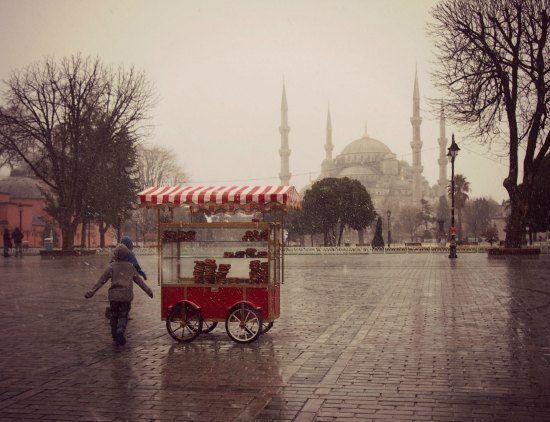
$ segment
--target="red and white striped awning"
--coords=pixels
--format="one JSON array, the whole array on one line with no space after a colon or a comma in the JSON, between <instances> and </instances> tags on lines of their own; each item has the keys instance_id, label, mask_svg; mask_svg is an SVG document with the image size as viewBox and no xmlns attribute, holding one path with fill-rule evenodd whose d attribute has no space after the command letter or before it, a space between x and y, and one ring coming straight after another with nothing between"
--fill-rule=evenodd
<instances>
[{"instance_id":1,"label":"red and white striped awning","mask_svg":"<svg viewBox=\"0 0 550 422\"><path fill-rule=\"evenodd\" d=\"M146 189L138 194L138 202L139 206L166 207L175 207L183 205L190 206L193 212L201 209L216 212L222 211L227 212L243 211L248 212L259 210L268 210L274 208L301 208L301 201L299 195L293 186L250 186L246 185L236 186L157 186Z\"/></svg>"}]
</instances>

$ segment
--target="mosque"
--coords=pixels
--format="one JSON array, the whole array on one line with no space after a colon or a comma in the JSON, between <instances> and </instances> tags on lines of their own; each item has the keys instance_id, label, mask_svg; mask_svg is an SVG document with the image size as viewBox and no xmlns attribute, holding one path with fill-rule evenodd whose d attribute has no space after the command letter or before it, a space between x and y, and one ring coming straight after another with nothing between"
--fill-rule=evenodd
<instances>
[{"instance_id":1,"label":"mosque","mask_svg":"<svg viewBox=\"0 0 550 422\"><path fill-rule=\"evenodd\" d=\"M445 117L443 107L440 115L439 160L439 178L437 183L431 187L423 175L421 133L420 98L417 72L415 75L413 93L413 112L410 120L412 127L412 140L410 144L412 152L412 164L398 158L387 145L369 135L366 127L362 136L349 144L333 159L332 127L330 109L327 114L325 149L325 158L321 164L321 173L317 180L327 177L347 177L358 180L363 184L369 193L379 214L384 215L387 209L397 210L404 205L420 206L421 199L425 199L435 205L441 195L445 195L448 184L447 173L447 139L445 135ZM279 128L281 139L280 158L281 156L280 179L282 185L290 184L291 175L289 167L289 159L290 155L289 140L288 110L285 87L283 83L281 110L281 124Z\"/></svg>"}]
</instances>

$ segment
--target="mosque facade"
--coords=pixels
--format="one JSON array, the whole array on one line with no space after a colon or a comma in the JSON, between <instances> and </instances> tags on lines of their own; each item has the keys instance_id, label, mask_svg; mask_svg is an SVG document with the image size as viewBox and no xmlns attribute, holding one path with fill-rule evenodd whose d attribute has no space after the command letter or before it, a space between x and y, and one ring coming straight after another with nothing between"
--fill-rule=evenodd
<instances>
[{"instance_id":1,"label":"mosque facade","mask_svg":"<svg viewBox=\"0 0 550 422\"><path fill-rule=\"evenodd\" d=\"M400 159L382 142L370 136L365 125L365 130L362 136L346 145L339 154L333 157L332 126L330 109L327 114L325 148L325 157L321 164L321 171L318 180L327 177L347 177L360 181L368 191L378 212L383 215L387 209L397 210L404 205L420 206L421 198L435 205L441 195L445 195L448 184L446 151L447 141L445 133L445 118L443 108L440 115L439 158L437 162L439 169L439 178L437 184L431 186L423 175L421 130L422 118L420 114L420 97L417 73L415 73L413 93L413 111L410 121L412 128L412 139L410 143L412 155L412 163ZM288 108L284 84L281 108L281 147L280 151L281 161L280 182L285 185L290 183L289 158L290 154L289 143Z\"/></svg>"}]
</instances>

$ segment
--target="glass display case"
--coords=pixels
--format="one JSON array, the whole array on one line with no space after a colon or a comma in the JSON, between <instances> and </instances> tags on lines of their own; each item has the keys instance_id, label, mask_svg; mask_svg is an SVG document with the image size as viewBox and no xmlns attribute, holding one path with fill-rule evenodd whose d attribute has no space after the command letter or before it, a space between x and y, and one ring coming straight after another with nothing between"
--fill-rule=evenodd
<instances>
[{"instance_id":1,"label":"glass display case","mask_svg":"<svg viewBox=\"0 0 550 422\"><path fill-rule=\"evenodd\" d=\"M263 287L280 283L282 267L281 228L279 223L256 222L221 222L217 223L165 223L161 225L160 237L161 245L161 281L163 285L210 286L216 285L231 286Z\"/></svg>"}]
</instances>

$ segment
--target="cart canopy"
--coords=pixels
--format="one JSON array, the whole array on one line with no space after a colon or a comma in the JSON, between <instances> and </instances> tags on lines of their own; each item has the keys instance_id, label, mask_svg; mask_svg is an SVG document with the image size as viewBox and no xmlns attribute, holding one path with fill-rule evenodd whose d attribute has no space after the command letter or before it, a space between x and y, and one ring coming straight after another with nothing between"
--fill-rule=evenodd
<instances>
[{"instance_id":1,"label":"cart canopy","mask_svg":"<svg viewBox=\"0 0 550 422\"><path fill-rule=\"evenodd\" d=\"M146 189L138 194L138 205L144 207L168 207L189 206L192 212L203 210L211 212L239 212L268 211L274 209L301 208L301 201L299 195L294 187L278 185L272 186L251 186L247 185L237 186L186 186L157 186Z\"/></svg>"}]
</instances>

